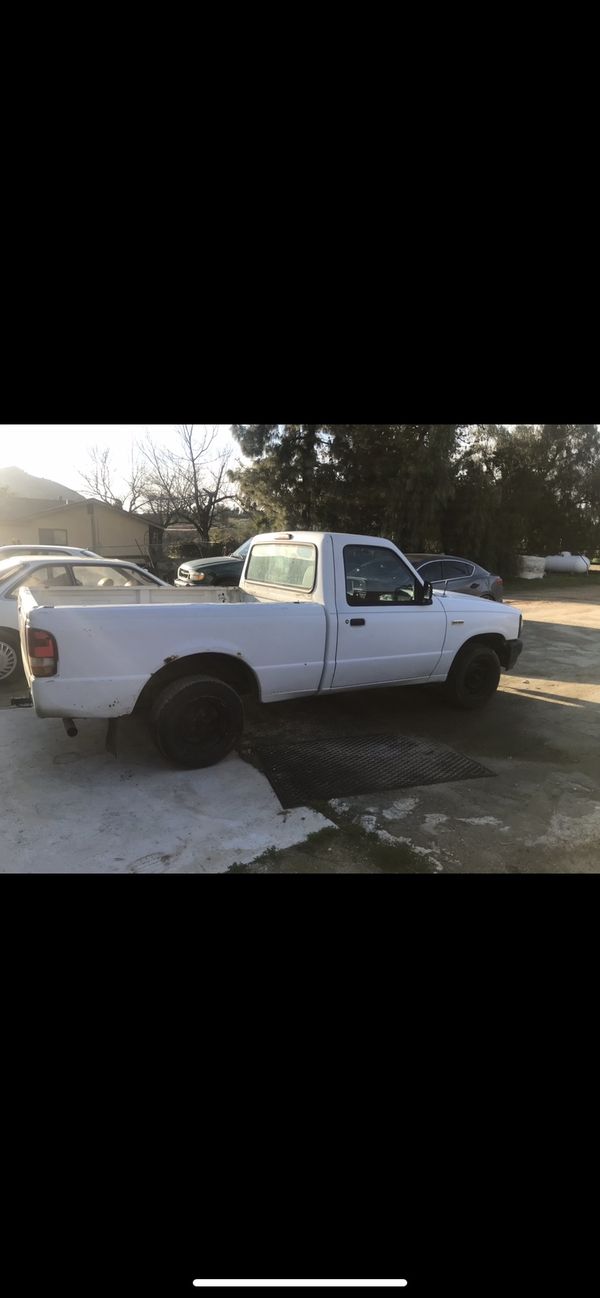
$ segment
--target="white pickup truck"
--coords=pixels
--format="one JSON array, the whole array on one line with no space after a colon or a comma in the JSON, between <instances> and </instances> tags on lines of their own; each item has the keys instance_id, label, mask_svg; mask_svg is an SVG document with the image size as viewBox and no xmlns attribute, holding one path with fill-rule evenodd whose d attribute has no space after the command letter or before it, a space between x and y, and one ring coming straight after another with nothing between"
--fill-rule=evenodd
<instances>
[{"instance_id":1,"label":"white pickup truck","mask_svg":"<svg viewBox=\"0 0 600 1298\"><path fill-rule=\"evenodd\" d=\"M309 695L404 684L443 683L449 700L469 710L482 705L495 693L502 669L510 670L522 650L520 611L473 596L433 593L391 541L366 536L294 531L260 535L252 539L239 590L206 590L204 600L173 588L95 593L88 604L64 591L19 591L19 624L23 661L33 704L39 717L61 717L69 734L76 734L75 718L114 718L143 710L149 714L157 747L168 760L191 769L221 761L237 742L243 728L243 695L252 694L265 703Z\"/></svg>"}]
</instances>

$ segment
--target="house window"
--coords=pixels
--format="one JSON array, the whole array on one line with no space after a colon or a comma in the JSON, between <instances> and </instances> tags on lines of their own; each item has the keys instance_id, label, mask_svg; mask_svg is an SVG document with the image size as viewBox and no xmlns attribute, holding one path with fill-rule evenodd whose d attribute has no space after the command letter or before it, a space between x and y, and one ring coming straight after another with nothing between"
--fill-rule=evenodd
<instances>
[{"instance_id":1,"label":"house window","mask_svg":"<svg viewBox=\"0 0 600 1298\"><path fill-rule=\"evenodd\" d=\"M52 545L66 545L68 542L68 537L67 530L63 529L49 529L39 528L39 542Z\"/></svg>"}]
</instances>

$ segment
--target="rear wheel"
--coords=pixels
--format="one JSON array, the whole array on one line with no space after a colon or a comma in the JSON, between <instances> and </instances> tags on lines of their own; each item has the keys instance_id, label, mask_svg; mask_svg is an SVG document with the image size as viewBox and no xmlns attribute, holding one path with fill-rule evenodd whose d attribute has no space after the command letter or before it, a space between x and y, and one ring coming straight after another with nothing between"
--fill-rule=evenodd
<instances>
[{"instance_id":1,"label":"rear wheel","mask_svg":"<svg viewBox=\"0 0 600 1298\"><path fill-rule=\"evenodd\" d=\"M8 681L17 676L21 668L21 657L19 639L17 634L8 630L0 630L0 682Z\"/></svg>"},{"instance_id":2,"label":"rear wheel","mask_svg":"<svg viewBox=\"0 0 600 1298\"><path fill-rule=\"evenodd\" d=\"M465 647L457 656L453 664L444 688L446 698L455 706L468 710L473 710L483 706L497 690L501 674L501 664L495 651L485 644L474 643Z\"/></svg>"},{"instance_id":3,"label":"rear wheel","mask_svg":"<svg viewBox=\"0 0 600 1298\"><path fill-rule=\"evenodd\" d=\"M187 676L174 681L157 696L152 709L151 724L155 741L162 755L180 767L195 769L210 766L222 760L232 749L242 733L243 725L243 706L240 698L234 689L221 680L205 676Z\"/></svg>"}]
</instances>

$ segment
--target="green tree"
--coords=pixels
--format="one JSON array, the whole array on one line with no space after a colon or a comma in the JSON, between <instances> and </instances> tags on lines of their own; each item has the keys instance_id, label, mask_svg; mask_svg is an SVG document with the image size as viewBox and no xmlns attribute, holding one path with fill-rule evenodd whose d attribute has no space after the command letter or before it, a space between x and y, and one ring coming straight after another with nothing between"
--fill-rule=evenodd
<instances>
[{"instance_id":1,"label":"green tree","mask_svg":"<svg viewBox=\"0 0 600 1298\"><path fill-rule=\"evenodd\" d=\"M243 452L253 462L236 474L244 507L260 507L272 519L273 525L336 530L388 536L413 549L429 543L438 544L441 509L454 490L453 460L458 446L458 425L257 425L235 426L233 430Z\"/></svg>"},{"instance_id":2,"label":"green tree","mask_svg":"<svg viewBox=\"0 0 600 1298\"><path fill-rule=\"evenodd\" d=\"M407 552L440 550L466 555L509 577L517 570L519 553L549 553L561 548L597 552L600 548L600 437L597 425L368 425L336 424L328 425L235 425L234 432L249 464L235 474L244 506L271 526L323 529L387 536Z\"/></svg>"},{"instance_id":3,"label":"green tree","mask_svg":"<svg viewBox=\"0 0 600 1298\"><path fill-rule=\"evenodd\" d=\"M444 549L466 554L508 576L516 570L519 553L547 554L563 549L594 551L600 543L600 440L597 425L498 425L480 425L470 429L457 465L456 491L444 518Z\"/></svg>"},{"instance_id":4,"label":"green tree","mask_svg":"<svg viewBox=\"0 0 600 1298\"><path fill-rule=\"evenodd\" d=\"M322 500L330 472L328 460L328 435L326 425L232 425L232 431L243 453L252 463L231 473L231 477L238 487L243 508L269 519L273 526L313 530L322 526Z\"/></svg>"}]
</instances>

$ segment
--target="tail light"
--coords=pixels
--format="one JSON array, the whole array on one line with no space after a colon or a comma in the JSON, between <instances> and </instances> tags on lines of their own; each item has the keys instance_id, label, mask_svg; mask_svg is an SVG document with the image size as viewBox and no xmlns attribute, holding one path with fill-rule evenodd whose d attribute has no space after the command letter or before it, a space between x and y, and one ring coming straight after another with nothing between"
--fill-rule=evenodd
<instances>
[{"instance_id":1,"label":"tail light","mask_svg":"<svg viewBox=\"0 0 600 1298\"><path fill-rule=\"evenodd\" d=\"M57 672L58 656L58 649L56 641L53 635L45 631L27 627L27 650L32 675L37 678L54 676Z\"/></svg>"}]
</instances>

